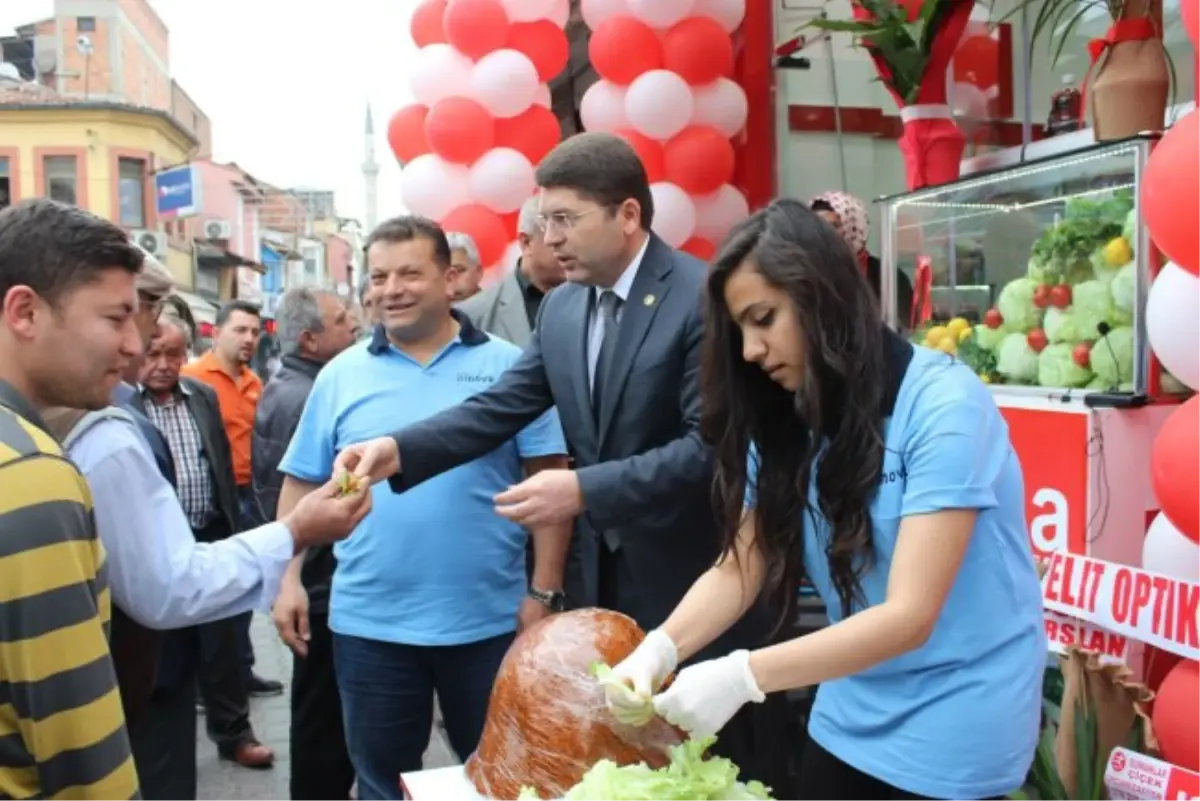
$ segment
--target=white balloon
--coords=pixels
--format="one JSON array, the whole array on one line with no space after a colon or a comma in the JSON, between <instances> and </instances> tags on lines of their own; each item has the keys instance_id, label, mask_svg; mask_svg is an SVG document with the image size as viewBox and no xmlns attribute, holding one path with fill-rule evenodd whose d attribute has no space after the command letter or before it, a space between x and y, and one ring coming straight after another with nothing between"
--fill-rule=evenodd
<instances>
[{"instance_id":1,"label":"white balloon","mask_svg":"<svg viewBox=\"0 0 1200 801\"><path fill-rule=\"evenodd\" d=\"M723 77L709 84L693 88L694 106L692 124L703 124L712 126L729 138L736 136L744 128L748 113L748 101L744 90L735 82Z\"/></svg>"},{"instance_id":2,"label":"white balloon","mask_svg":"<svg viewBox=\"0 0 1200 801\"><path fill-rule=\"evenodd\" d=\"M500 214L509 213L518 210L523 202L533 194L536 188L533 166L525 156L514 149L499 147L487 151L470 169L469 185L471 194L477 202Z\"/></svg>"},{"instance_id":3,"label":"white balloon","mask_svg":"<svg viewBox=\"0 0 1200 801\"><path fill-rule=\"evenodd\" d=\"M565 28L570 18L570 5L569 0L556 0L546 17L556 24L559 28Z\"/></svg>"},{"instance_id":4,"label":"white balloon","mask_svg":"<svg viewBox=\"0 0 1200 801\"><path fill-rule=\"evenodd\" d=\"M401 194L404 204L411 213L439 221L457 207L471 203L472 198L470 188L470 172L466 166L447 162L433 153L420 155L403 167L400 178Z\"/></svg>"},{"instance_id":5,"label":"white balloon","mask_svg":"<svg viewBox=\"0 0 1200 801\"><path fill-rule=\"evenodd\" d=\"M473 64L472 60L448 44L436 43L417 50L409 67L410 88L417 102L430 107L446 97L469 97Z\"/></svg>"},{"instance_id":6,"label":"white balloon","mask_svg":"<svg viewBox=\"0 0 1200 801\"><path fill-rule=\"evenodd\" d=\"M549 16L557 0L502 0L502 4L506 12L509 22L530 22L539 20Z\"/></svg>"},{"instance_id":7,"label":"white balloon","mask_svg":"<svg viewBox=\"0 0 1200 801\"><path fill-rule=\"evenodd\" d=\"M626 127L630 124L626 111L626 102L627 88L601 78L587 89L580 103L580 116L585 130L595 132L611 132L619 128Z\"/></svg>"},{"instance_id":8,"label":"white balloon","mask_svg":"<svg viewBox=\"0 0 1200 801\"><path fill-rule=\"evenodd\" d=\"M677 23L691 14L695 4L695 0L626 0L630 11L639 19L655 28L667 28Z\"/></svg>"},{"instance_id":9,"label":"white balloon","mask_svg":"<svg viewBox=\"0 0 1200 801\"><path fill-rule=\"evenodd\" d=\"M1145 309L1146 330L1150 346L1164 368L1185 385L1194 390L1200 389L1200 278L1169 262L1162 269L1151 285Z\"/></svg>"},{"instance_id":10,"label":"white balloon","mask_svg":"<svg viewBox=\"0 0 1200 801\"><path fill-rule=\"evenodd\" d=\"M487 109L495 118L511 118L523 113L533 105L537 96L539 81L536 68L531 60L521 52L510 49L500 49L483 56L474 66L471 76L471 96Z\"/></svg>"},{"instance_id":11,"label":"white balloon","mask_svg":"<svg viewBox=\"0 0 1200 801\"><path fill-rule=\"evenodd\" d=\"M1161 511L1151 524L1143 544L1142 561L1143 569L1186 581L1193 582L1200 582L1200 546L1182 534Z\"/></svg>"},{"instance_id":12,"label":"white balloon","mask_svg":"<svg viewBox=\"0 0 1200 801\"><path fill-rule=\"evenodd\" d=\"M552 108L552 93L548 84L543 83L538 86L534 101L535 104L548 108Z\"/></svg>"},{"instance_id":13,"label":"white balloon","mask_svg":"<svg viewBox=\"0 0 1200 801\"><path fill-rule=\"evenodd\" d=\"M689 194L675 184L667 182L659 182L651 185L654 213L653 231L672 247L679 247L692 237L696 227L696 209Z\"/></svg>"},{"instance_id":14,"label":"white balloon","mask_svg":"<svg viewBox=\"0 0 1200 801\"><path fill-rule=\"evenodd\" d=\"M683 130L692 119L694 103L690 87L679 74L666 70L651 70L639 76L627 88L625 98L625 113L632 126L644 135L657 140L667 140Z\"/></svg>"},{"instance_id":15,"label":"white balloon","mask_svg":"<svg viewBox=\"0 0 1200 801\"><path fill-rule=\"evenodd\" d=\"M714 193L694 198L694 203L696 214L696 226L695 235L708 240L719 246L734 225L749 216L749 208L745 197L733 185L725 184Z\"/></svg>"},{"instance_id":16,"label":"white balloon","mask_svg":"<svg viewBox=\"0 0 1200 801\"><path fill-rule=\"evenodd\" d=\"M594 30L604 22L613 17L631 14L626 0L581 0L580 5L581 16L589 29Z\"/></svg>"},{"instance_id":17,"label":"white balloon","mask_svg":"<svg viewBox=\"0 0 1200 801\"><path fill-rule=\"evenodd\" d=\"M733 32L740 26L744 18L746 7L746 0L696 0L691 16L704 17L710 17L719 23L728 32Z\"/></svg>"}]
</instances>

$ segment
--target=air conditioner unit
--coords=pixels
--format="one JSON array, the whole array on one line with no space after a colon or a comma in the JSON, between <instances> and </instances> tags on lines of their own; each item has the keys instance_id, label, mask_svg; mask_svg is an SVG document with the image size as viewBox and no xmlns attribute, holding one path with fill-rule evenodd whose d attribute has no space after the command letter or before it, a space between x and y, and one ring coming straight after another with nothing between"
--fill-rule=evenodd
<instances>
[{"instance_id":1,"label":"air conditioner unit","mask_svg":"<svg viewBox=\"0 0 1200 801\"><path fill-rule=\"evenodd\" d=\"M132 241L152 256L160 259L166 255L168 242L167 235L163 232L151 230L132 230L131 235Z\"/></svg>"},{"instance_id":2,"label":"air conditioner unit","mask_svg":"<svg viewBox=\"0 0 1200 801\"><path fill-rule=\"evenodd\" d=\"M226 220L209 220L204 223L204 238L212 240L228 240L232 238L232 227L230 222Z\"/></svg>"}]
</instances>

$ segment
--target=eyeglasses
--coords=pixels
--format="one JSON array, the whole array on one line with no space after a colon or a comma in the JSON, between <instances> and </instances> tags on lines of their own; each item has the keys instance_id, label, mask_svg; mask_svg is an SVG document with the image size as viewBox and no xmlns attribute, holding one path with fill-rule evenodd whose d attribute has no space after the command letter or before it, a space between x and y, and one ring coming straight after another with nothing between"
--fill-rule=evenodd
<instances>
[{"instance_id":1,"label":"eyeglasses","mask_svg":"<svg viewBox=\"0 0 1200 801\"><path fill-rule=\"evenodd\" d=\"M579 219L595 212L602 210L602 205L580 212L556 212L548 215L540 213L536 218L538 224L545 232L553 229L565 232L571 231Z\"/></svg>"},{"instance_id":2,"label":"eyeglasses","mask_svg":"<svg viewBox=\"0 0 1200 801\"><path fill-rule=\"evenodd\" d=\"M152 316L157 317L162 311L165 305L166 299L162 297L154 297L145 293L139 293L139 306L150 312Z\"/></svg>"}]
</instances>

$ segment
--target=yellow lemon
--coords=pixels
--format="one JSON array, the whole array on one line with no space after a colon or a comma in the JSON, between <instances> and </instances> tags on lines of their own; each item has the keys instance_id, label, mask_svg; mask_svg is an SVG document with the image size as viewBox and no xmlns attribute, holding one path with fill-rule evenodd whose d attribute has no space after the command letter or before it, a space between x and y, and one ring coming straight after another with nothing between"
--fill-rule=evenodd
<instances>
[{"instance_id":1,"label":"yellow lemon","mask_svg":"<svg viewBox=\"0 0 1200 801\"><path fill-rule=\"evenodd\" d=\"M1119 236L1110 241L1104 248L1104 257L1109 267L1119 267L1129 263L1133 258L1133 252L1129 242L1123 236Z\"/></svg>"},{"instance_id":2,"label":"yellow lemon","mask_svg":"<svg viewBox=\"0 0 1200 801\"><path fill-rule=\"evenodd\" d=\"M958 333L957 338L958 343L962 343L970 339L973 333L973 329L969 328L964 329Z\"/></svg>"},{"instance_id":3,"label":"yellow lemon","mask_svg":"<svg viewBox=\"0 0 1200 801\"><path fill-rule=\"evenodd\" d=\"M957 350L957 343L954 337L949 335L946 335L939 340L935 345L936 349L940 350L948 354L955 354Z\"/></svg>"},{"instance_id":4,"label":"yellow lemon","mask_svg":"<svg viewBox=\"0 0 1200 801\"><path fill-rule=\"evenodd\" d=\"M927 331L925 338L925 344L931 347L935 346L948 334L948 330L946 326L934 326Z\"/></svg>"},{"instance_id":5,"label":"yellow lemon","mask_svg":"<svg viewBox=\"0 0 1200 801\"><path fill-rule=\"evenodd\" d=\"M949 321L946 326L950 334L956 337L960 337L962 331L970 329L971 325L969 321L961 317L956 317Z\"/></svg>"}]
</instances>

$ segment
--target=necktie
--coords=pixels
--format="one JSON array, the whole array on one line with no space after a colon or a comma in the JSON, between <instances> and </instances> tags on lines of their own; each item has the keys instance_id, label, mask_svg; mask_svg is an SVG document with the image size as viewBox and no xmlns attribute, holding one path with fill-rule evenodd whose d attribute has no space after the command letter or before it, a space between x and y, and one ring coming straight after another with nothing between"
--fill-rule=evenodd
<instances>
[{"instance_id":1,"label":"necktie","mask_svg":"<svg viewBox=\"0 0 1200 801\"><path fill-rule=\"evenodd\" d=\"M598 351L592 385L592 398L594 415L599 418L605 383L609 372L618 333L618 324L617 317L622 299L613 292L608 291L601 294L598 300L597 314L599 319L601 342Z\"/></svg>"}]
</instances>

